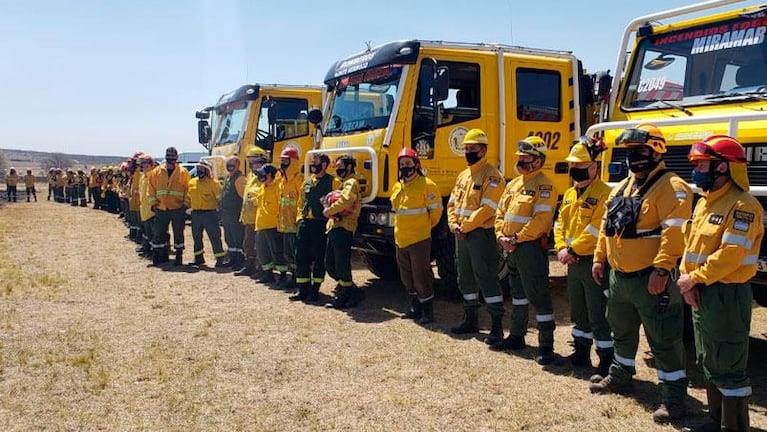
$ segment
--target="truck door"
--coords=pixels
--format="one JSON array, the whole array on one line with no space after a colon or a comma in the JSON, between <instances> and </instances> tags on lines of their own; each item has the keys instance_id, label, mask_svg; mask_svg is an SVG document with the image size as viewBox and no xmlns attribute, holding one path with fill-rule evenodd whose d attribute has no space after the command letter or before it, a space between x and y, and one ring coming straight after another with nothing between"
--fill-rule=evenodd
<instances>
[{"instance_id":1,"label":"truck door","mask_svg":"<svg viewBox=\"0 0 767 432\"><path fill-rule=\"evenodd\" d=\"M437 56L424 56L417 65L419 80L415 95L410 127L405 128L406 140L418 154L427 173L437 184L444 195L448 195L454 184L458 173L466 168L462 142L467 131L473 128L480 128L486 131L491 139L497 139L497 127L490 126L488 116L489 111L482 85L490 80L487 71L492 69L483 64L481 56L475 58L439 52ZM438 102L436 131L432 132L435 114L431 108L431 96L428 91L430 87L426 81L432 78L433 60L437 60L437 67L447 67L449 76L449 86L447 99ZM497 149L490 149L497 155Z\"/></svg>"},{"instance_id":2,"label":"truck door","mask_svg":"<svg viewBox=\"0 0 767 432\"><path fill-rule=\"evenodd\" d=\"M507 177L513 177L513 168L517 162L516 143L528 136L535 135L540 137L546 142L548 150L544 170L553 180L560 195L569 187L568 165L564 160L568 155L570 146L574 139L574 104L573 95L577 88L572 81L572 67L570 62L564 59L545 58L540 61L534 61L508 56L505 60L507 97L507 147L505 164Z\"/></svg>"}]
</instances>

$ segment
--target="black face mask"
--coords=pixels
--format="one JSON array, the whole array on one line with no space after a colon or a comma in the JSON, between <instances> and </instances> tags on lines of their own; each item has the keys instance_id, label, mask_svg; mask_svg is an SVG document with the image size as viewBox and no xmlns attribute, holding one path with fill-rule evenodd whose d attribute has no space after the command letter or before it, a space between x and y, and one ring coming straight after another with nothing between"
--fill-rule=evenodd
<instances>
[{"instance_id":1,"label":"black face mask","mask_svg":"<svg viewBox=\"0 0 767 432\"><path fill-rule=\"evenodd\" d=\"M344 178L348 176L349 170L345 168L341 169L336 169L336 173L339 177Z\"/></svg>"},{"instance_id":2,"label":"black face mask","mask_svg":"<svg viewBox=\"0 0 767 432\"><path fill-rule=\"evenodd\" d=\"M198 177L200 178L204 178L208 176L208 175L207 171L198 171Z\"/></svg>"},{"instance_id":3,"label":"black face mask","mask_svg":"<svg viewBox=\"0 0 767 432\"><path fill-rule=\"evenodd\" d=\"M267 179L266 175L260 176L261 175L257 176L258 181L262 183L264 183Z\"/></svg>"},{"instance_id":4,"label":"black face mask","mask_svg":"<svg viewBox=\"0 0 767 432\"><path fill-rule=\"evenodd\" d=\"M627 162L630 171L634 173L652 170L659 162L654 161L651 155L646 155L641 153L637 151L628 151Z\"/></svg>"},{"instance_id":5,"label":"black face mask","mask_svg":"<svg viewBox=\"0 0 767 432\"><path fill-rule=\"evenodd\" d=\"M481 159L479 155L479 154L478 150L477 152L466 152L465 155L466 160L468 164L469 165L473 165L479 161Z\"/></svg>"},{"instance_id":6,"label":"black face mask","mask_svg":"<svg viewBox=\"0 0 767 432\"><path fill-rule=\"evenodd\" d=\"M251 171L255 172L255 171L261 167L261 164L259 163L250 163L249 165L251 169Z\"/></svg>"},{"instance_id":7,"label":"black face mask","mask_svg":"<svg viewBox=\"0 0 767 432\"><path fill-rule=\"evenodd\" d=\"M525 172L525 173L531 171L533 168L533 162L528 162L518 161L516 165L518 170L520 173Z\"/></svg>"},{"instance_id":8,"label":"black face mask","mask_svg":"<svg viewBox=\"0 0 767 432\"><path fill-rule=\"evenodd\" d=\"M280 168L282 171L286 171L290 165L290 163L282 163L280 164Z\"/></svg>"},{"instance_id":9,"label":"black face mask","mask_svg":"<svg viewBox=\"0 0 767 432\"><path fill-rule=\"evenodd\" d=\"M569 173L570 177L576 182L580 182L590 179L589 175L588 168L583 168L569 167Z\"/></svg>"},{"instance_id":10,"label":"black face mask","mask_svg":"<svg viewBox=\"0 0 767 432\"><path fill-rule=\"evenodd\" d=\"M410 177L413 173L415 171L415 167L412 167L404 166L399 168L400 178L401 178L405 179Z\"/></svg>"},{"instance_id":11,"label":"black face mask","mask_svg":"<svg viewBox=\"0 0 767 432\"><path fill-rule=\"evenodd\" d=\"M315 174L316 174L322 171L322 165L321 163L319 164L315 164L309 165L309 167L310 173Z\"/></svg>"}]
</instances>

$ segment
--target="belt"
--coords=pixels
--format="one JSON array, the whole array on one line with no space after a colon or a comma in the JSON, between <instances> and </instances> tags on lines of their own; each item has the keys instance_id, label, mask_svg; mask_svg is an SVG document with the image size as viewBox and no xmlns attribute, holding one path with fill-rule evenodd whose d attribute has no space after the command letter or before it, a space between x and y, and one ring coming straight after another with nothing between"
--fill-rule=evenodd
<instances>
[{"instance_id":1,"label":"belt","mask_svg":"<svg viewBox=\"0 0 767 432\"><path fill-rule=\"evenodd\" d=\"M627 279L640 277L649 275L653 271L653 267L651 266L649 267L632 272L622 272L614 269L615 273L622 278Z\"/></svg>"},{"instance_id":2,"label":"belt","mask_svg":"<svg viewBox=\"0 0 767 432\"><path fill-rule=\"evenodd\" d=\"M193 213L199 213L214 212L218 210L214 209L206 209L204 210L192 210Z\"/></svg>"}]
</instances>

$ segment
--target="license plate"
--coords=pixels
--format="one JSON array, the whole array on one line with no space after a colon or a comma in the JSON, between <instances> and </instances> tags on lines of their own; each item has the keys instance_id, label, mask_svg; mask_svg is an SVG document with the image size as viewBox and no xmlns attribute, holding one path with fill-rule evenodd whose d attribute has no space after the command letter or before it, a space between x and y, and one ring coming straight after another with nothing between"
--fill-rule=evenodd
<instances>
[{"instance_id":1,"label":"license plate","mask_svg":"<svg viewBox=\"0 0 767 432\"><path fill-rule=\"evenodd\" d=\"M767 261L765 260L761 260L760 258L757 263L757 270L760 272L767 272Z\"/></svg>"}]
</instances>

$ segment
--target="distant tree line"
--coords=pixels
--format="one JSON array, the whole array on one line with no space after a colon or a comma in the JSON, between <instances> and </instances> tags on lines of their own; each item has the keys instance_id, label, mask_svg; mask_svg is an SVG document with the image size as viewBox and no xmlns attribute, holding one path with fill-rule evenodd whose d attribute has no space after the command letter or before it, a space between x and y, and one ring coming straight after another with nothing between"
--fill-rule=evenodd
<instances>
[{"instance_id":1,"label":"distant tree line","mask_svg":"<svg viewBox=\"0 0 767 432\"><path fill-rule=\"evenodd\" d=\"M52 153L50 156L42 160L41 164L41 168L46 172L51 168L61 168L63 169L72 168L74 164L74 160L70 157L64 154L60 153Z\"/></svg>"}]
</instances>

